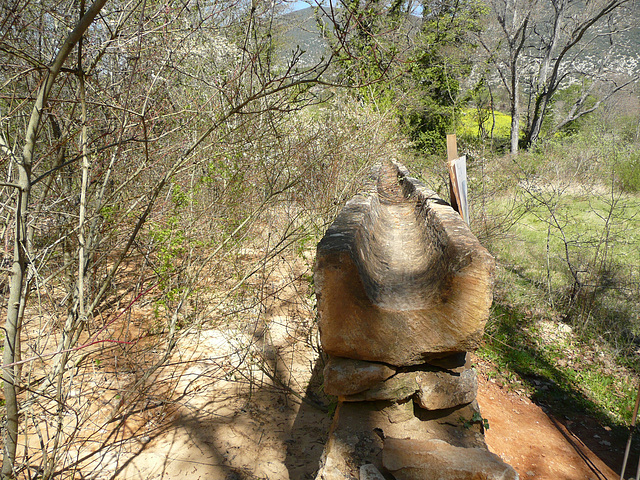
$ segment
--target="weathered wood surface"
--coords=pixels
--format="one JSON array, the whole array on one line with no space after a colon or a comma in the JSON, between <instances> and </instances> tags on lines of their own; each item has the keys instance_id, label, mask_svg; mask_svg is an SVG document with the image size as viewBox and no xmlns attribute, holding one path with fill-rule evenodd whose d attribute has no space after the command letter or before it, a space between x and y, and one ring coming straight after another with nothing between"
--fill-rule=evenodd
<instances>
[{"instance_id":1,"label":"weathered wood surface","mask_svg":"<svg viewBox=\"0 0 640 480\"><path fill-rule=\"evenodd\" d=\"M480 342L492 299L494 259L473 235L458 213L418 181L408 176L408 172L400 164L388 164L380 168L377 191L369 195L358 195L349 201L318 245L315 275L321 342L325 351L334 356L381 362L397 366L417 365L451 353L475 350Z\"/></svg>"},{"instance_id":2,"label":"weathered wood surface","mask_svg":"<svg viewBox=\"0 0 640 480\"><path fill-rule=\"evenodd\" d=\"M325 392L338 396L338 404L316 479L321 480L345 480L371 473L374 477L392 473L397 480L466 479L517 480L517 473L486 449L483 433L484 425L476 401L477 377L465 353L478 347L492 300L494 259L479 243L457 213L448 205L414 179L397 163L379 168L377 189L369 195L359 195L349 201L318 246L315 273L321 343L329 359L324 371Z\"/></svg>"}]
</instances>

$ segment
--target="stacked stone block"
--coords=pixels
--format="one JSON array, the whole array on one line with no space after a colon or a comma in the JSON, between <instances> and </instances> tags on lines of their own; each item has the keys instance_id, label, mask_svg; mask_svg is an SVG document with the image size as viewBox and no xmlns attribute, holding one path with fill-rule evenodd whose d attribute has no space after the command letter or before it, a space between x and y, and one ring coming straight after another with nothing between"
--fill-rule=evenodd
<instances>
[{"instance_id":1,"label":"stacked stone block","mask_svg":"<svg viewBox=\"0 0 640 480\"><path fill-rule=\"evenodd\" d=\"M456 211L408 174L404 167L395 162L379 167L376 191L351 199L318 244L315 277L321 344L329 359L323 372L325 392L338 397L338 407L317 478L327 480L363 477L376 469L398 479L517 479L515 471L486 449L476 401L477 375L469 363L467 353L478 348L491 305L494 259L479 243Z\"/></svg>"}]
</instances>

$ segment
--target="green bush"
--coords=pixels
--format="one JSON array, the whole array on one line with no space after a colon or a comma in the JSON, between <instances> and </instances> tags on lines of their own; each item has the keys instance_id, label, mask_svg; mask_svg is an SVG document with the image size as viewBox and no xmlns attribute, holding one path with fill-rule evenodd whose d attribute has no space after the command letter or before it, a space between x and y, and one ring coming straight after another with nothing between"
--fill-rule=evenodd
<instances>
[{"instance_id":1,"label":"green bush","mask_svg":"<svg viewBox=\"0 0 640 480\"><path fill-rule=\"evenodd\" d=\"M630 193L636 193L640 192L640 153L635 151L631 151L618 160L616 174L618 181L619 187L623 192Z\"/></svg>"}]
</instances>

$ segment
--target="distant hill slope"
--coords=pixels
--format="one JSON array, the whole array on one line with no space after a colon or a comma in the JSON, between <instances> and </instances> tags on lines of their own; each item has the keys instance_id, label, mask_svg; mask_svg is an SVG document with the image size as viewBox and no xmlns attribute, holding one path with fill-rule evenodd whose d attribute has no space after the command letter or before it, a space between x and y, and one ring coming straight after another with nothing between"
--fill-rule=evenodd
<instances>
[{"instance_id":1,"label":"distant hill slope","mask_svg":"<svg viewBox=\"0 0 640 480\"><path fill-rule=\"evenodd\" d=\"M284 62L290 59L293 52L299 48L303 53L298 66L307 67L317 64L323 57L330 55L328 41L317 21L314 8L309 7L283 15L280 19L279 25L282 31L281 44L278 50L278 56ZM616 40L619 44L614 55L609 60L612 70L629 75L640 75L640 11L631 10L629 14L633 17L628 21L631 27L621 32ZM584 71L594 71L603 57L607 52L609 46L608 37L603 36L587 45L578 63L580 68ZM332 25L326 16L322 19L325 31L332 32ZM414 28L418 28L419 20L415 17L416 22Z\"/></svg>"},{"instance_id":2,"label":"distant hill slope","mask_svg":"<svg viewBox=\"0 0 640 480\"><path fill-rule=\"evenodd\" d=\"M304 52L300 59L299 65L303 67L308 67L317 64L323 57L327 57L329 53L329 45L327 40L323 34L318 22L314 8L309 7L283 15L280 20L280 27L282 30L282 38L283 42L279 49L278 57L283 59L290 59L293 52L299 49ZM329 29L333 27L326 17L323 19L324 25Z\"/></svg>"}]
</instances>

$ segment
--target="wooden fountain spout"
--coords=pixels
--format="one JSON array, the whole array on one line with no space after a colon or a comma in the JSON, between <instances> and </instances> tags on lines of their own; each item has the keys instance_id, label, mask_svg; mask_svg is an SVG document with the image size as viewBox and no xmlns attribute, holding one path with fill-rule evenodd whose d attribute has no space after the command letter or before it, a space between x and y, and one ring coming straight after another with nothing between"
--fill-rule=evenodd
<instances>
[{"instance_id":1,"label":"wooden fountain spout","mask_svg":"<svg viewBox=\"0 0 640 480\"><path fill-rule=\"evenodd\" d=\"M387 363L398 366L418 364L451 353L475 350L479 344L492 300L494 258L480 244L458 213L415 179L409 177L407 170L396 162L380 167L377 191L370 195L358 195L349 201L318 246L315 279L319 310L321 339L324 350L331 355Z\"/></svg>"}]
</instances>

